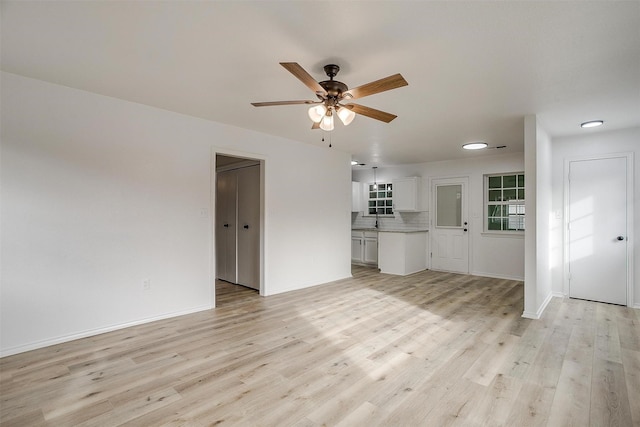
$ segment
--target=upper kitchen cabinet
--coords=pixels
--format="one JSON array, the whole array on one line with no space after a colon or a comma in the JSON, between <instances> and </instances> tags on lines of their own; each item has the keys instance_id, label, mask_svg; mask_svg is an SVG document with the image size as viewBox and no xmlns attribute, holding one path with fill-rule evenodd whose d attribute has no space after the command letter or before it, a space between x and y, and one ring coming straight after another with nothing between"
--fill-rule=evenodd
<instances>
[{"instance_id":1,"label":"upper kitchen cabinet","mask_svg":"<svg viewBox=\"0 0 640 427\"><path fill-rule=\"evenodd\" d=\"M419 198L420 192L420 177L409 177L405 178L393 179L393 203L394 211L401 212L415 212L420 211L420 202Z\"/></svg>"},{"instance_id":2,"label":"upper kitchen cabinet","mask_svg":"<svg viewBox=\"0 0 640 427\"><path fill-rule=\"evenodd\" d=\"M365 202L364 198L365 192L365 184L358 182L352 182L352 212L363 212L365 209Z\"/></svg>"}]
</instances>

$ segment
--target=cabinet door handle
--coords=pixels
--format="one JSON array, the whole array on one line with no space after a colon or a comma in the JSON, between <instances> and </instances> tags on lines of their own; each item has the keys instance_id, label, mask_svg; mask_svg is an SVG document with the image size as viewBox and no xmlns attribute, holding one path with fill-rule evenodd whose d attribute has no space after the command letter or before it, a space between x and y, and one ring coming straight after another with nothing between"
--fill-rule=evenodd
<instances>
[{"instance_id":1,"label":"cabinet door handle","mask_svg":"<svg viewBox=\"0 0 640 427\"><path fill-rule=\"evenodd\" d=\"M617 236L617 240L619 241L623 241L624 239L624 237L622 236Z\"/></svg>"},{"instance_id":2,"label":"cabinet door handle","mask_svg":"<svg viewBox=\"0 0 640 427\"><path fill-rule=\"evenodd\" d=\"M229 224L227 223L223 225L226 229L227 228L229 227Z\"/></svg>"},{"instance_id":3,"label":"cabinet door handle","mask_svg":"<svg viewBox=\"0 0 640 427\"><path fill-rule=\"evenodd\" d=\"M249 229L249 225L246 225L246 224L242 227L245 229Z\"/></svg>"}]
</instances>

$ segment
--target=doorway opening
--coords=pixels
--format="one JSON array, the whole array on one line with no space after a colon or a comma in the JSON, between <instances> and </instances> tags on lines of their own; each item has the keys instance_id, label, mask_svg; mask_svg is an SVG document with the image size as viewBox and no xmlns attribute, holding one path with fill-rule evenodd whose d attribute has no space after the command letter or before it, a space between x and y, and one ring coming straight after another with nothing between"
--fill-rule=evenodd
<instances>
[{"instance_id":1,"label":"doorway opening","mask_svg":"<svg viewBox=\"0 0 640 427\"><path fill-rule=\"evenodd\" d=\"M264 166L264 160L215 153L215 208L214 217L215 243L215 294L216 306L225 305L262 294L263 270L263 246Z\"/></svg>"}]
</instances>

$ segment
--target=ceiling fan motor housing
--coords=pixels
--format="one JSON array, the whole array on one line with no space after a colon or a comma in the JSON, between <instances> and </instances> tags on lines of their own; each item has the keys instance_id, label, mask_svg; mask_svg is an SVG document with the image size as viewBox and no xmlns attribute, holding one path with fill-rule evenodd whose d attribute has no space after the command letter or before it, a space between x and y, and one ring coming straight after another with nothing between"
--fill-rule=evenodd
<instances>
[{"instance_id":1,"label":"ceiling fan motor housing","mask_svg":"<svg viewBox=\"0 0 640 427\"><path fill-rule=\"evenodd\" d=\"M322 81L318 83L325 89L327 93L329 98L337 98L336 103L340 99L342 94L348 90L348 86L342 82L334 80L332 79L336 76L340 69L339 65L333 64L329 64L324 66L324 70L330 80Z\"/></svg>"}]
</instances>

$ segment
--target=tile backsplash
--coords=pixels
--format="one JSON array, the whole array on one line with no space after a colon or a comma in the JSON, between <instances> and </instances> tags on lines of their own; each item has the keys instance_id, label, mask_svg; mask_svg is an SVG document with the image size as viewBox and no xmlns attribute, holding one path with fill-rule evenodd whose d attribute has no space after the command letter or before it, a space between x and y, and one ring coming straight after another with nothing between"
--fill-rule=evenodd
<instances>
[{"instance_id":1,"label":"tile backsplash","mask_svg":"<svg viewBox=\"0 0 640 427\"><path fill-rule=\"evenodd\" d=\"M393 217L382 216L378 218L378 228L382 230L404 230L429 229L429 213L425 211L421 212L395 212ZM362 212L352 212L352 228L372 228L375 226L376 218L375 216L364 216Z\"/></svg>"}]
</instances>

